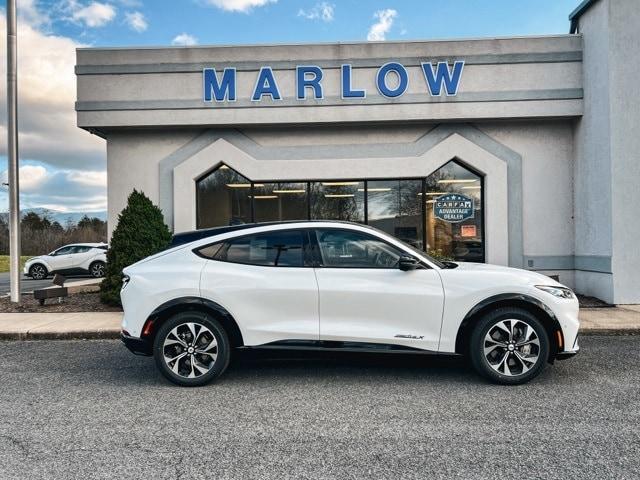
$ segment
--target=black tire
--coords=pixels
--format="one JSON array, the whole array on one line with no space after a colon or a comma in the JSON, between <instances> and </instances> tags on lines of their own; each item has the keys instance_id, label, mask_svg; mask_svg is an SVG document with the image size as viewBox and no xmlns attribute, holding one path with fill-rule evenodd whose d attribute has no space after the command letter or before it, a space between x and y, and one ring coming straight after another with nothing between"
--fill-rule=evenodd
<instances>
[{"instance_id":1,"label":"black tire","mask_svg":"<svg viewBox=\"0 0 640 480\"><path fill-rule=\"evenodd\" d=\"M548 361L550 349L550 342L546 331L543 325L535 315L523 309L505 307L486 313L477 323L471 335L469 346L469 356L474 369L481 375L495 383L509 385L514 385L526 383L541 373ZM529 341L525 342L526 332ZM527 330L526 326L530 327L533 331ZM488 353L484 354L486 346ZM514 333L509 334L508 329ZM535 358L535 362L530 361Z\"/></svg>"},{"instance_id":2,"label":"black tire","mask_svg":"<svg viewBox=\"0 0 640 480\"><path fill-rule=\"evenodd\" d=\"M206 385L224 373L230 361L230 345L227 333L217 320L207 314L196 311L189 311L176 314L163 323L157 332L154 340L153 353L157 368L171 382L181 386L192 387ZM215 342L208 337L212 335L215 339L216 346L211 348L210 353L199 354L197 348L193 343L192 331L186 324L194 324L195 336L201 348L206 349ZM183 355L180 359L173 362L166 360L165 353L173 358ZM175 341L176 337L174 332L178 333L180 342ZM188 379L188 375L196 373L195 377ZM164 345L167 340L174 343L170 345ZM204 368L208 368L205 374L200 371ZM215 359L213 354L215 349Z\"/></svg>"},{"instance_id":3,"label":"black tire","mask_svg":"<svg viewBox=\"0 0 640 480\"><path fill-rule=\"evenodd\" d=\"M100 261L96 261L92 263L91 263L89 267L89 272L92 277L97 278L101 278L105 276L106 266L105 262Z\"/></svg>"},{"instance_id":4,"label":"black tire","mask_svg":"<svg viewBox=\"0 0 640 480\"><path fill-rule=\"evenodd\" d=\"M37 280L41 280L46 279L49 273L46 267L40 263L36 263L30 267L29 271L29 275L32 279Z\"/></svg>"}]
</instances>

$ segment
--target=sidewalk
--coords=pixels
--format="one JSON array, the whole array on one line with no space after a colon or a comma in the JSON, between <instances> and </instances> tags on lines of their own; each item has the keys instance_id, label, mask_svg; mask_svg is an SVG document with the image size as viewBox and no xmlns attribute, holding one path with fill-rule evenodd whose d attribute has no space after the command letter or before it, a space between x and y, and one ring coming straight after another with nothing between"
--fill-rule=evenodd
<instances>
[{"instance_id":1,"label":"sidewalk","mask_svg":"<svg viewBox=\"0 0 640 480\"><path fill-rule=\"evenodd\" d=\"M122 320L122 312L81 312L79 313L0 313L0 340L24 340L47 339L110 339L119 338L121 318Z\"/></svg>"},{"instance_id":2,"label":"sidewalk","mask_svg":"<svg viewBox=\"0 0 640 480\"><path fill-rule=\"evenodd\" d=\"M87 312L85 313L0 313L0 340L72 339L115 339L119 337L122 312ZM640 305L609 308L584 308L580 310L581 325L580 334L585 335L640 335Z\"/></svg>"}]
</instances>

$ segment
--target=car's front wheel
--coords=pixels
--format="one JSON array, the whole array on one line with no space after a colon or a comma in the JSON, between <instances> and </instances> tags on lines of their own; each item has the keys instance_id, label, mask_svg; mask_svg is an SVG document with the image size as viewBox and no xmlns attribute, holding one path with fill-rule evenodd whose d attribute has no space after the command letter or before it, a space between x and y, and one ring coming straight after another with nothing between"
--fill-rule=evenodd
<instances>
[{"instance_id":1,"label":"car's front wheel","mask_svg":"<svg viewBox=\"0 0 640 480\"><path fill-rule=\"evenodd\" d=\"M48 276L48 272L46 267L43 265L38 263L33 265L32 265L29 270L29 275L32 279L36 280L40 280L44 279Z\"/></svg>"},{"instance_id":2,"label":"car's front wheel","mask_svg":"<svg viewBox=\"0 0 640 480\"><path fill-rule=\"evenodd\" d=\"M213 318L205 313L194 311L178 313L162 324L156 335L154 343L154 356L157 367L166 378L176 384L183 386L201 386L210 382L222 374L227 368L230 358L230 346L227 334L222 326Z\"/></svg>"},{"instance_id":3,"label":"car's front wheel","mask_svg":"<svg viewBox=\"0 0 640 480\"><path fill-rule=\"evenodd\" d=\"M480 319L472 333L470 343L470 357L472 364L476 371L493 382L503 384L522 384L537 376L547 364L550 348L549 338L543 325L535 316L526 310L515 308L500 308L486 314Z\"/></svg>"}]
</instances>

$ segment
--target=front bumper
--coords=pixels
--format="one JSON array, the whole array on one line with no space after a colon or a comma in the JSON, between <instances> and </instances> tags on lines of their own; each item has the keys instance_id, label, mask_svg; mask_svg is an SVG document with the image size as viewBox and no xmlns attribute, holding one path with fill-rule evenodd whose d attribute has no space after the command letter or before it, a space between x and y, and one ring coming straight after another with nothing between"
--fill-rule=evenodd
<instances>
[{"instance_id":1,"label":"front bumper","mask_svg":"<svg viewBox=\"0 0 640 480\"><path fill-rule=\"evenodd\" d=\"M121 340L124 344L131 352L137 355L150 356L152 355L153 346L149 340L143 338L139 338L128 335L124 330L121 334Z\"/></svg>"}]
</instances>

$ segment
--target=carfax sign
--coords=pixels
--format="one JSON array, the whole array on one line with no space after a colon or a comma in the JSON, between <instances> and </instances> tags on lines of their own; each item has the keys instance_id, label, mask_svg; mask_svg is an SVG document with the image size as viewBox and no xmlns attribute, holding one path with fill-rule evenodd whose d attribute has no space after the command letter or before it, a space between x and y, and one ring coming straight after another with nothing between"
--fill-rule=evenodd
<instances>
[{"instance_id":1,"label":"carfax sign","mask_svg":"<svg viewBox=\"0 0 640 480\"><path fill-rule=\"evenodd\" d=\"M434 216L450 223L458 223L474 217L474 199L462 194L451 193L443 195L434 200Z\"/></svg>"}]
</instances>

